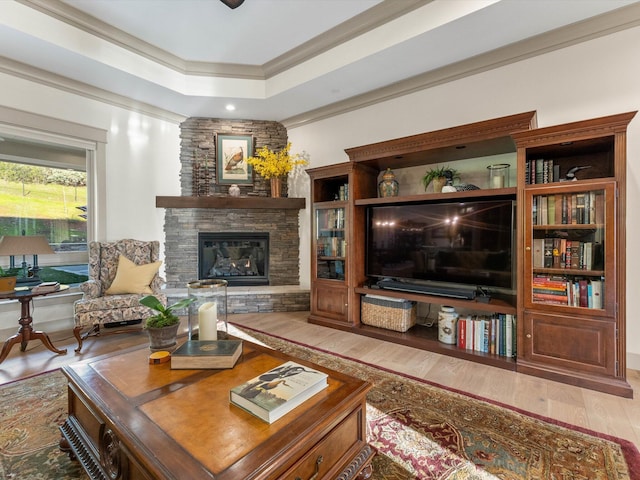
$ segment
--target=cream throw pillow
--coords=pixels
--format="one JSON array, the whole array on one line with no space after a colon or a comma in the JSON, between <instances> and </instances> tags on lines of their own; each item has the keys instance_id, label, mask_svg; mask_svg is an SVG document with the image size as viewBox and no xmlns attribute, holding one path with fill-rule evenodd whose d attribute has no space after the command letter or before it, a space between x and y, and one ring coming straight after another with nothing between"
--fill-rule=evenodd
<instances>
[{"instance_id":1,"label":"cream throw pillow","mask_svg":"<svg viewBox=\"0 0 640 480\"><path fill-rule=\"evenodd\" d=\"M116 275L111 285L105 292L106 295L129 294L153 294L150 285L162 262L158 261L149 264L137 265L133 262L124 256L120 254Z\"/></svg>"}]
</instances>

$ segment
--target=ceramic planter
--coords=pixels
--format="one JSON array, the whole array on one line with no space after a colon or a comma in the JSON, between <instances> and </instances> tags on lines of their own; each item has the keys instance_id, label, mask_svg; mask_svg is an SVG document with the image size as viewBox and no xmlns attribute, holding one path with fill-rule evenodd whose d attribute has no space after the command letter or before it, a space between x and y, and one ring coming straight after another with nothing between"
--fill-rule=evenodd
<instances>
[{"instance_id":1,"label":"ceramic planter","mask_svg":"<svg viewBox=\"0 0 640 480\"><path fill-rule=\"evenodd\" d=\"M150 342L149 347L151 351L160 351L165 350L170 351L174 349L176 345L177 333L179 326L178 324L160 328L146 327L148 333Z\"/></svg>"}]
</instances>

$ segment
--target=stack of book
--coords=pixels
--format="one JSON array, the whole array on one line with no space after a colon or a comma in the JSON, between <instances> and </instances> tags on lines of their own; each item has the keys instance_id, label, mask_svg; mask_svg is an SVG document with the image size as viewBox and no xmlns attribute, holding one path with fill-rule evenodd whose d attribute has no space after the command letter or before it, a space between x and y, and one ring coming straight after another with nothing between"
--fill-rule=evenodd
<instances>
[{"instance_id":1,"label":"stack of book","mask_svg":"<svg viewBox=\"0 0 640 480\"><path fill-rule=\"evenodd\" d=\"M559 275L534 275L532 282L532 298L534 302L548 304L568 305L567 277Z\"/></svg>"},{"instance_id":2,"label":"stack of book","mask_svg":"<svg viewBox=\"0 0 640 480\"><path fill-rule=\"evenodd\" d=\"M327 374L295 362L289 361L254 378L230 390L230 400L232 404L238 406L269 423L274 422L328 386Z\"/></svg>"},{"instance_id":3,"label":"stack of book","mask_svg":"<svg viewBox=\"0 0 640 480\"><path fill-rule=\"evenodd\" d=\"M560 275L541 275L533 276L532 291L532 300L537 303L599 309L603 309L604 293L604 281L602 277L583 278Z\"/></svg>"}]
</instances>

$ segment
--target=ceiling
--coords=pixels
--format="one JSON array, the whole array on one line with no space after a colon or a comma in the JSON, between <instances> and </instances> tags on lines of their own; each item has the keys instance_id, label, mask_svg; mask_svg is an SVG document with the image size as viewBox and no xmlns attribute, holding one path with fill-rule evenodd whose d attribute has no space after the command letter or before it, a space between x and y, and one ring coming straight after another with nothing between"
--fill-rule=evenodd
<instances>
[{"instance_id":1,"label":"ceiling","mask_svg":"<svg viewBox=\"0 0 640 480\"><path fill-rule=\"evenodd\" d=\"M187 117L237 118L280 121L290 127L489 69L554 49L640 24L640 0L247 0L234 10L217 0L1 0L0 5L0 70L82 95L178 121ZM236 105L235 112L224 109L230 104Z\"/></svg>"}]
</instances>

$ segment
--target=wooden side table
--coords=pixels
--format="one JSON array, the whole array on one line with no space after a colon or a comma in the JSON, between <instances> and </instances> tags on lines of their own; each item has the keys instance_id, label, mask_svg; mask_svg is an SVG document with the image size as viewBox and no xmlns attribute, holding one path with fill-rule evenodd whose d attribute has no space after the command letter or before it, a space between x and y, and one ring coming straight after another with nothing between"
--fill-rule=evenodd
<instances>
[{"instance_id":1,"label":"wooden side table","mask_svg":"<svg viewBox=\"0 0 640 480\"><path fill-rule=\"evenodd\" d=\"M46 348L57 354L67 354L67 349L60 350L55 347L46 333L38 330L33 330L32 324L33 320L30 311L30 305L33 298L59 292L68 289L68 285L61 285L60 289L53 292L34 292L30 290L18 291L6 294L0 294L0 299L9 299L18 300L21 305L21 316L19 320L20 327L17 333L6 340L2 348L0 355L0 363L4 361L13 346L19 342L21 345L21 351L25 351L29 341L37 339L41 341Z\"/></svg>"}]
</instances>

